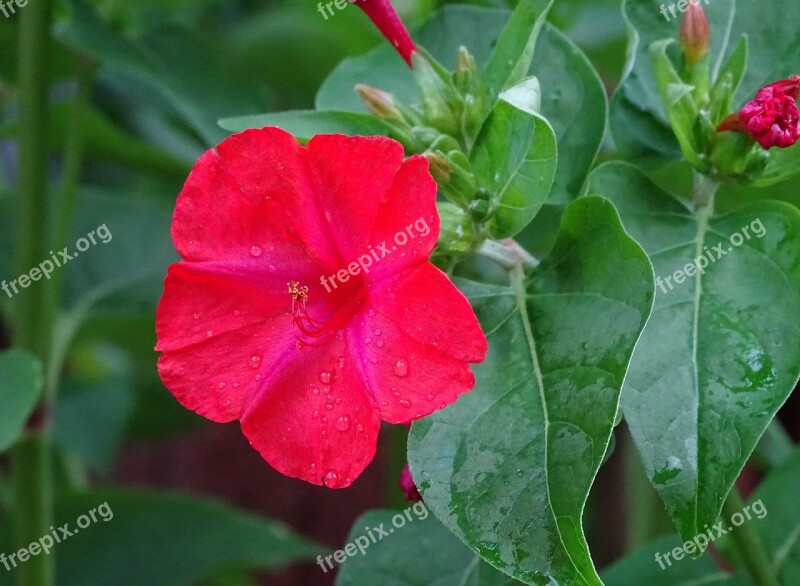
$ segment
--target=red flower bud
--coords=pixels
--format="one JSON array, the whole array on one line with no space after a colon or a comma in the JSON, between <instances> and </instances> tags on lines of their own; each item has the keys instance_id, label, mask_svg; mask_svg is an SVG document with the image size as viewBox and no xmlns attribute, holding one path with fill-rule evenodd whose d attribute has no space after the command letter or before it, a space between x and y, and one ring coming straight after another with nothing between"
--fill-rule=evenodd
<instances>
[{"instance_id":1,"label":"red flower bud","mask_svg":"<svg viewBox=\"0 0 800 586\"><path fill-rule=\"evenodd\" d=\"M797 102L800 95L800 76L795 75L789 79L775 82L759 90L754 100L748 103L738 112L728 117L717 127L718 131L738 131L751 135L765 150L773 147L786 148L795 144L800 138L800 113Z\"/></svg>"},{"instance_id":2,"label":"red flower bud","mask_svg":"<svg viewBox=\"0 0 800 586\"><path fill-rule=\"evenodd\" d=\"M400 488L403 490L406 500L411 501L422 501L423 499L416 486L412 476L408 465L406 465L402 471L400 476L399 483Z\"/></svg>"},{"instance_id":3,"label":"red flower bud","mask_svg":"<svg viewBox=\"0 0 800 586\"><path fill-rule=\"evenodd\" d=\"M683 51L689 65L692 66L699 62L708 50L710 39L710 26L704 11L700 3L690 3L688 9L683 18L680 28L680 40Z\"/></svg>"},{"instance_id":4,"label":"red flower bud","mask_svg":"<svg viewBox=\"0 0 800 586\"><path fill-rule=\"evenodd\" d=\"M410 67L412 65L411 56L417 49L406 28L389 0L356 0L355 4L361 8L390 42Z\"/></svg>"}]
</instances>

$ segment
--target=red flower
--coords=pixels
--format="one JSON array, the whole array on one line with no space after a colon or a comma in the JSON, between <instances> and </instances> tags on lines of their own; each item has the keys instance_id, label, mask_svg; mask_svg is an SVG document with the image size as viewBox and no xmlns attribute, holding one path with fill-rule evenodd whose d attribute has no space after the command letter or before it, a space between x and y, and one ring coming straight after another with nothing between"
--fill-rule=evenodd
<instances>
[{"instance_id":1,"label":"red flower","mask_svg":"<svg viewBox=\"0 0 800 586\"><path fill-rule=\"evenodd\" d=\"M416 485L410 472L410 469L407 463L401 472L399 480L399 487L403 490L406 501L423 501L422 497Z\"/></svg>"},{"instance_id":2,"label":"red flower","mask_svg":"<svg viewBox=\"0 0 800 586\"><path fill-rule=\"evenodd\" d=\"M164 383L184 406L215 422L241 421L243 433L268 463L284 474L336 488L348 486L373 459L380 422L405 423L448 405L475 386L470 364L484 360L487 343L468 301L428 259L440 230L435 204L436 187L424 158L416 156L404 161L401 144L383 137L316 136L303 149L292 136L275 127L236 134L199 158L177 201L171 237L183 260L170 267L157 316L159 371Z\"/></svg>"},{"instance_id":3,"label":"red flower","mask_svg":"<svg viewBox=\"0 0 800 586\"><path fill-rule=\"evenodd\" d=\"M412 55L417 49L406 28L389 0L357 0L356 3L368 16L382 33L386 37L410 67L412 63Z\"/></svg>"},{"instance_id":4,"label":"red flower","mask_svg":"<svg viewBox=\"0 0 800 586\"><path fill-rule=\"evenodd\" d=\"M717 131L737 131L749 134L765 149L773 147L785 148L794 145L800 138L800 115L797 102L800 91L800 76L795 75L788 79L773 83L759 90L754 100L748 103L737 113L730 116L718 126Z\"/></svg>"}]
</instances>

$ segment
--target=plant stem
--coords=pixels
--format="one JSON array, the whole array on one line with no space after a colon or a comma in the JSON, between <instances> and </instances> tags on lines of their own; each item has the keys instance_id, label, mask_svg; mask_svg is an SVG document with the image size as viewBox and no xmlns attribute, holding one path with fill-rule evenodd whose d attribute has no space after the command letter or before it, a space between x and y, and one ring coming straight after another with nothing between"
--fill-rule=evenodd
<instances>
[{"instance_id":1,"label":"plant stem","mask_svg":"<svg viewBox=\"0 0 800 586\"><path fill-rule=\"evenodd\" d=\"M19 171L15 212L14 268L17 275L26 274L48 257L47 216L47 143L49 30L52 14L53 0L36 0L20 10L19 83L20 121L18 141L19 147ZM28 431L12 450L13 482L15 497L14 518L15 542L17 549L24 548L50 532L52 509L49 451L46 424ZM15 344L37 355L47 367L55 308L48 303L47 286L40 282L22 292L15 300L14 314L15 318L14 337ZM53 556L40 555L31 558L15 570L19 586L49 586L54 584Z\"/></svg>"},{"instance_id":2,"label":"plant stem","mask_svg":"<svg viewBox=\"0 0 800 586\"><path fill-rule=\"evenodd\" d=\"M750 525L744 523L730 532L730 536L738 551L744 563L744 568L756 586L779 586L775 573L767 553L762 542ZM722 513L727 519L731 519L734 514L739 513L744 509L744 504L735 485L723 504Z\"/></svg>"}]
</instances>

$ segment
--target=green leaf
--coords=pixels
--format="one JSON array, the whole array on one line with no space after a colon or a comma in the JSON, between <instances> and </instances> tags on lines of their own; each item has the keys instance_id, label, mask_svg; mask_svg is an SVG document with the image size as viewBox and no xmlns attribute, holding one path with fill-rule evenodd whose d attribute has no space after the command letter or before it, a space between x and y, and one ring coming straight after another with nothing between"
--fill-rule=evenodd
<instances>
[{"instance_id":1,"label":"green leaf","mask_svg":"<svg viewBox=\"0 0 800 586\"><path fill-rule=\"evenodd\" d=\"M503 238L513 236L529 224L544 203L552 186L557 164L556 136L547 121L518 99L531 82L525 82L501 95L479 133L471 153L471 163L479 185L492 195L492 215L489 222L489 230L494 238Z\"/></svg>"},{"instance_id":2,"label":"green leaf","mask_svg":"<svg viewBox=\"0 0 800 586\"><path fill-rule=\"evenodd\" d=\"M757 187L768 187L794 178L800 171L800 146L796 145L785 149L771 149L769 152L769 159L767 165L762 174L752 184Z\"/></svg>"},{"instance_id":3,"label":"green leaf","mask_svg":"<svg viewBox=\"0 0 800 586\"><path fill-rule=\"evenodd\" d=\"M76 528L78 518L106 503L113 515L94 513L97 521L57 546L57 570L60 584L67 586L141 586L186 586L226 568L273 568L311 559L321 551L321 547L293 534L281 525L238 511L220 503L176 494L123 490L97 490L63 496L57 501L56 514L57 524L69 523L72 531Z\"/></svg>"},{"instance_id":4,"label":"green leaf","mask_svg":"<svg viewBox=\"0 0 800 586\"><path fill-rule=\"evenodd\" d=\"M490 99L494 100L504 89L515 85L525 78L530 68L539 34L554 0L520 0L498 39L495 47L482 73L482 78L489 91Z\"/></svg>"},{"instance_id":5,"label":"green leaf","mask_svg":"<svg viewBox=\"0 0 800 586\"><path fill-rule=\"evenodd\" d=\"M682 157L678 143L668 124L667 117L658 92L653 70L647 51L652 43L667 38L678 39L679 20L669 15L669 22L651 0L623 0L623 13L629 28L629 56L624 78L612 101L611 126L616 143L626 158L660 166ZM741 51L740 40L745 33L749 39L749 53L747 57L747 69L734 102L737 109L754 97L758 89L771 82L796 73L796 65L800 60L800 42L795 21L786 17L789 4L786 0L765 0L758 2L743 0L714 0L703 4L711 29L709 56L712 66L712 83L719 77L722 66L735 52ZM764 22L772 23L767 28L759 24ZM735 59L729 63L740 65Z\"/></svg>"},{"instance_id":6,"label":"green leaf","mask_svg":"<svg viewBox=\"0 0 800 586\"><path fill-rule=\"evenodd\" d=\"M579 194L602 143L607 113L607 101L603 83L583 53L565 35L546 23L538 36L535 59L528 74L536 76L540 80L542 95L541 115L551 124L558 141L559 163L549 203L565 204ZM345 59L322 85L316 99L316 107L321 110L367 111L355 91L355 84L362 83L388 91L404 104L419 104L420 98L412 74L390 46L382 45L364 56ZM448 4L437 12L424 27L414 34L415 40L448 68L454 69L459 46L466 45L480 67L487 62L509 16L509 11Z\"/></svg>"},{"instance_id":7,"label":"green leaf","mask_svg":"<svg viewBox=\"0 0 800 586\"><path fill-rule=\"evenodd\" d=\"M139 91L150 89L163 100L202 137L207 146L214 146L227 135L217 127L217 119L246 113L263 111L265 105L254 87L228 75L218 60L215 52L187 30L175 25L166 25L136 39L129 39L113 30L85 0L69 0L71 19L62 36L69 45L81 52L91 56L103 65L134 79Z\"/></svg>"},{"instance_id":8,"label":"green leaf","mask_svg":"<svg viewBox=\"0 0 800 586\"><path fill-rule=\"evenodd\" d=\"M692 559L684 555L679 561L672 557L665 559L664 555L683 545L678 535L670 535L647 544L618 561L604 571L602 577L606 586L640 586L644 584L651 586L750 586L750 582L744 577L725 573L717 566L710 553L698 559ZM660 563L656 556L660 555Z\"/></svg>"},{"instance_id":9,"label":"green leaf","mask_svg":"<svg viewBox=\"0 0 800 586\"><path fill-rule=\"evenodd\" d=\"M262 128L268 126L276 126L283 129L302 141L306 141L316 134L331 133L338 133L350 135L390 135L390 128L371 115L341 111L301 110L295 111L279 112L224 119L219 121L219 126L226 130L233 132L239 132L252 128Z\"/></svg>"},{"instance_id":10,"label":"green leaf","mask_svg":"<svg viewBox=\"0 0 800 586\"><path fill-rule=\"evenodd\" d=\"M677 139L684 155L693 165L699 168L706 167L698 154L698 150L694 136L694 130L698 117L698 108L692 93L693 87L684 83L667 55L667 48L675 42L669 39L653 43L650 48L650 53L657 85Z\"/></svg>"},{"instance_id":11,"label":"green leaf","mask_svg":"<svg viewBox=\"0 0 800 586\"><path fill-rule=\"evenodd\" d=\"M722 503L770 420L794 388L800 374L800 348L795 342L800 334L800 211L787 203L763 201L708 220L695 216L684 203L655 186L638 168L616 162L601 166L591 175L589 193L602 195L615 202L627 230L642 244L655 268L657 291L654 311L633 357L623 393L622 407L646 470L685 540L693 537L718 518ZM706 263L705 274L673 279L689 262L706 254L715 261ZM736 233L742 242L738 248L728 239ZM715 245L725 253L719 260Z\"/></svg>"},{"instance_id":12,"label":"green leaf","mask_svg":"<svg viewBox=\"0 0 800 586\"><path fill-rule=\"evenodd\" d=\"M416 503L413 508L408 508L408 516L399 511L381 510L370 511L356 520L345 543L363 546L363 555L359 549L340 566L335 586L362 586L368 584L380 584L384 586L408 586L412 585L429 586L510 586L520 583L500 573L484 562L453 535L427 511L422 503ZM373 543L369 538L370 529L373 535L379 534L377 528L382 528L390 534ZM398 514L406 523L400 527L401 521L397 520L397 527L391 522Z\"/></svg>"},{"instance_id":13,"label":"green leaf","mask_svg":"<svg viewBox=\"0 0 800 586\"><path fill-rule=\"evenodd\" d=\"M0 453L4 452L13 445L22 432L29 417L35 407L42 392L43 382L41 363L32 355L22 350L10 350L0 353L0 417Z\"/></svg>"},{"instance_id":14,"label":"green leaf","mask_svg":"<svg viewBox=\"0 0 800 586\"><path fill-rule=\"evenodd\" d=\"M473 305L489 341L487 361L475 367L476 387L457 403L413 424L409 440L409 459L412 472L429 508L446 526L494 567L528 584L601 585L593 565L581 525L583 509L594 478L608 448L627 365L650 310L653 296L652 269L643 251L624 231L613 205L600 198L580 198L566 207L556 248L525 284L515 270L511 287L467 283L463 289Z\"/></svg>"}]
</instances>

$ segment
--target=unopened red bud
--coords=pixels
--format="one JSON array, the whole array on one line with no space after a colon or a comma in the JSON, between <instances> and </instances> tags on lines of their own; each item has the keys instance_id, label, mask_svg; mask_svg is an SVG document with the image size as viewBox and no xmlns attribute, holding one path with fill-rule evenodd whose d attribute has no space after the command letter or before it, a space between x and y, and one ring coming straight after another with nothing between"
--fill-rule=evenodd
<instances>
[{"instance_id":1,"label":"unopened red bud","mask_svg":"<svg viewBox=\"0 0 800 586\"><path fill-rule=\"evenodd\" d=\"M708 50L710 41L710 28L708 20L699 0L691 1L681 23L680 30L680 40L684 55L689 65L693 66L699 62L706 54Z\"/></svg>"},{"instance_id":2,"label":"unopened red bud","mask_svg":"<svg viewBox=\"0 0 800 586\"><path fill-rule=\"evenodd\" d=\"M405 26L397 14L390 0L355 0L355 4L362 9L397 51L410 67L413 54L417 49Z\"/></svg>"}]
</instances>

